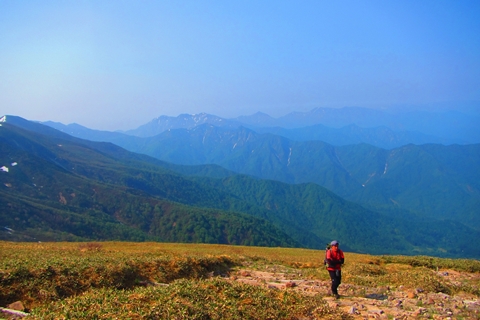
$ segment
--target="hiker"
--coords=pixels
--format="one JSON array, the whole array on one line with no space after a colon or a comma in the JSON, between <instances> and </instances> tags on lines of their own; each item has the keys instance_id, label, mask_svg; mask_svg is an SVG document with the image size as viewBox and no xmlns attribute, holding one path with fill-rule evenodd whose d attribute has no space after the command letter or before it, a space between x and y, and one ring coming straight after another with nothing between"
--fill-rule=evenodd
<instances>
[{"instance_id":1,"label":"hiker","mask_svg":"<svg viewBox=\"0 0 480 320\"><path fill-rule=\"evenodd\" d=\"M338 293L338 287L341 282L341 266L344 262L344 256L343 251L339 249L339 242L335 240L330 243L330 249L328 249L326 253L327 269L330 275L332 282L331 288L332 294L335 298L339 298L340 296Z\"/></svg>"}]
</instances>

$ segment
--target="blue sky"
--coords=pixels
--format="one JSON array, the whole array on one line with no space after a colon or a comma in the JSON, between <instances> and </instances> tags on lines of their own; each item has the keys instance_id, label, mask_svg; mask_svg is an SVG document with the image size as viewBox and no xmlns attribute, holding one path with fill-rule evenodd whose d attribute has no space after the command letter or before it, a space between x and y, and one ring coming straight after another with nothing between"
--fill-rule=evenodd
<instances>
[{"instance_id":1,"label":"blue sky","mask_svg":"<svg viewBox=\"0 0 480 320\"><path fill-rule=\"evenodd\" d=\"M16 1L0 0L0 115L13 114L32 120L78 123L91 128L110 130L135 128L158 116L205 112L229 118L261 111L276 117L295 111L307 111L317 107L333 107L356 106L382 108L393 106L416 106L423 107L480 105L480 1L409 0L387 1L161 1Z\"/></svg>"}]
</instances>

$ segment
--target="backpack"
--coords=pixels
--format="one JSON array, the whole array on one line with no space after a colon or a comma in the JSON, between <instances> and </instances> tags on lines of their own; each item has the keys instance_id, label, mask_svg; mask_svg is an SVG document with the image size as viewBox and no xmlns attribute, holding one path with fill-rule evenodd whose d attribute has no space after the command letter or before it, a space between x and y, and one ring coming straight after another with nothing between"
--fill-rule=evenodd
<instances>
[{"instance_id":1,"label":"backpack","mask_svg":"<svg viewBox=\"0 0 480 320\"><path fill-rule=\"evenodd\" d=\"M327 255L328 250L332 249L331 248L331 245L329 244L327 244L325 252L324 264L327 269L329 265L328 266Z\"/></svg>"}]
</instances>

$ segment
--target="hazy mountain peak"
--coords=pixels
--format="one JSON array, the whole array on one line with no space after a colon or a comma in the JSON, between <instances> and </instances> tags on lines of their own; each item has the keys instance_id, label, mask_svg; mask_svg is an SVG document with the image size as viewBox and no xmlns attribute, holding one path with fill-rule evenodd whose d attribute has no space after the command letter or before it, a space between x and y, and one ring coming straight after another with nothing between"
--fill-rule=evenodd
<instances>
[{"instance_id":1,"label":"hazy mountain peak","mask_svg":"<svg viewBox=\"0 0 480 320\"><path fill-rule=\"evenodd\" d=\"M152 120L144 125L141 126L135 129L124 132L127 134L142 137L147 137L154 136L171 129L190 129L206 123L222 127L222 126L233 125L234 121L227 121L226 119L213 115L205 113L193 114L186 114L181 114L176 117L166 116L161 116Z\"/></svg>"},{"instance_id":2,"label":"hazy mountain peak","mask_svg":"<svg viewBox=\"0 0 480 320\"><path fill-rule=\"evenodd\" d=\"M263 112L259 112L261 111L257 112L251 115L250 117L264 118L268 119L272 119L274 118L269 115ZM241 118L245 116L243 116L238 117Z\"/></svg>"},{"instance_id":3,"label":"hazy mountain peak","mask_svg":"<svg viewBox=\"0 0 480 320\"><path fill-rule=\"evenodd\" d=\"M258 112L248 116L241 116L234 119L246 125L255 126L255 127L268 126L273 126L275 123L276 119L265 113L259 112Z\"/></svg>"}]
</instances>

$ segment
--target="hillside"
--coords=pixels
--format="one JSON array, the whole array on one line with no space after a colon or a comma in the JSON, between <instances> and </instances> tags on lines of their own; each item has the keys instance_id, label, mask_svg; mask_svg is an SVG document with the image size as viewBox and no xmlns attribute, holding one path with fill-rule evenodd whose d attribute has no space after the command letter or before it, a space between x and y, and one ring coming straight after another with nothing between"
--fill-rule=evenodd
<instances>
[{"instance_id":1,"label":"hillside","mask_svg":"<svg viewBox=\"0 0 480 320\"><path fill-rule=\"evenodd\" d=\"M216 164L236 172L289 183L304 183L311 182L322 185L348 200L357 202L374 210L397 215L399 210L414 213L420 217L461 221L468 226L480 226L480 217L477 213L480 207L479 144L459 145L421 144L428 142L445 142L446 140L423 136L419 133L395 132L386 127L363 129L354 124L338 129L328 128L322 125L308 127L285 129L277 127L248 129L214 116L190 117L185 115L175 118L162 116L148 126L188 127L190 129L172 129L154 137L142 138L115 133L97 132L84 128L80 130L74 125L54 125L63 131L83 138L113 142L131 151L147 154L168 162L189 165ZM351 121L360 110L355 109L342 111L316 110L309 113L317 121L338 117L338 121ZM257 126L263 121L269 123L275 120L259 114L238 119ZM296 122L306 119L304 115L293 115ZM389 115L376 112L373 116L382 122L380 115ZM437 115L437 121L445 122L441 116Z\"/></svg>"},{"instance_id":2,"label":"hillside","mask_svg":"<svg viewBox=\"0 0 480 320\"><path fill-rule=\"evenodd\" d=\"M147 240L164 241L224 243L275 246L293 246L299 244L263 219L254 218L250 215L193 207L174 202L179 192L183 198L190 198L186 192L192 183L178 176L155 167L153 172L117 161L83 144L75 143L66 140L49 138L5 124L0 129L1 162L8 165L8 171L2 171L0 177L2 184L0 202L1 207L2 239L15 240L128 240L143 241ZM166 190L159 184L155 186L145 180L135 178L139 174L153 176L172 186ZM164 193L163 197L152 195ZM135 162L140 167L142 162Z\"/></svg>"},{"instance_id":3,"label":"hillside","mask_svg":"<svg viewBox=\"0 0 480 320\"><path fill-rule=\"evenodd\" d=\"M342 269L342 283L339 288L340 299L331 298L329 276L322 264L324 251L300 249L193 244L106 242L82 243L13 243L0 241L0 271L0 317L15 314L41 320L66 318L79 319L96 318L173 319L342 319L391 318L402 319L425 318L442 319L446 318L469 319L477 318L480 307L480 261L420 257L360 255L345 251L345 264Z\"/></svg>"},{"instance_id":4,"label":"hillside","mask_svg":"<svg viewBox=\"0 0 480 320\"><path fill-rule=\"evenodd\" d=\"M398 210L408 211L420 217L429 218L456 220L468 226L480 226L480 216L478 212L480 205L480 144L443 146L438 144L410 145L388 150L364 144L344 146L334 146L321 141L294 141L283 137L270 134L259 134L246 128L241 128L233 130L206 125L202 125L189 130L182 129L172 130L151 138L146 138L142 145L118 144L132 151L147 154L161 160L184 165L216 164L235 172L289 183L316 183L347 199L386 213L397 215Z\"/></svg>"},{"instance_id":5,"label":"hillside","mask_svg":"<svg viewBox=\"0 0 480 320\"><path fill-rule=\"evenodd\" d=\"M252 128L255 132L262 133L269 133L281 136L296 141L308 141L315 140L322 141L335 146L342 146L358 144L367 144L386 149L391 149L403 146L409 144L417 144L433 143L448 144L453 141L441 138L424 134L418 132L393 130L385 126L381 126L370 128L364 128L355 124L351 124L343 127L337 128L328 127L321 124L315 124L317 125L287 129L279 127L268 127Z\"/></svg>"},{"instance_id":6,"label":"hillside","mask_svg":"<svg viewBox=\"0 0 480 320\"><path fill-rule=\"evenodd\" d=\"M383 215L350 202L315 184L292 185L275 181L235 175L211 166L188 168L189 176L173 172L173 168L180 171L182 167L164 163L146 156L132 153L110 144L93 142L74 138L42 125L28 122L22 125L36 131L27 131L7 122L1 128L2 163L18 163L0 176L6 188L2 189L5 227L18 230L15 234L25 231L52 235L51 239L123 239L223 243L294 246L321 248L332 238L344 238L345 248L358 252L381 253L418 253L443 256L478 257L480 253L475 244L479 233L457 222L422 219L406 213L397 217ZM213 174L216 178L201 177L201 174ZM3 232L7 239L13 235Z\"/></svg>"}]
</instances>

